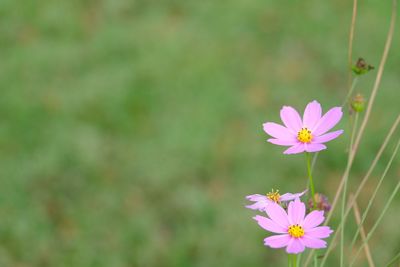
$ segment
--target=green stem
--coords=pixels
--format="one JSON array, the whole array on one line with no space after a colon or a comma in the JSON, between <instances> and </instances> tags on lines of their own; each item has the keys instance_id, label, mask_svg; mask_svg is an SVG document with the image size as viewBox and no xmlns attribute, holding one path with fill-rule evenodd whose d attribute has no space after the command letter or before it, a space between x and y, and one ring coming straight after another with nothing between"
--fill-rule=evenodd
<instances>
[{"instance_id":1,"label":"green stem","mask_svg":"<svg viewBox=\"0 0 400 267\"><path fill-rule=\"evenodd\" d=\"M311 174L313 171L318 157L319 152L318 152L314 153L314 154L311 165Z\"/></svg>"},{"instance_id":2,"label":"green stem","mask_svg":"<svg viewBox=\"0 0 400 267\"><path fill-rule=\"evenodd\" d=\"M353 197L349 202L344 216L346 219L348 215L352 208L352 206L366 184L372 172L387 146L389 142L397 128L400 123L400 114L396 119L385 138L375 157L368 170L365 176L364 176ZM342 226L342 222L340 222L336 229L335 233L334 233L330 243L329 243L324 255L323 256L321 262L320 267L323 267L326 262L329 255L332 251L335 246L331 244L336 244L336 240ZM314 250L311 250L309 259L311 259L311 256L314 255ZM309 260L307 259L305 266L306 267L308 266ZM326 220L324 224L326 226ZM331 210L330 212L332 212L332 208ZM328 221L329 215L327 219Z\"/></svg>"},{"instance_id":3,"label":"green stem","mask_svg":"<svg viewBox=\"0 0 400 267\"><path fill-rule=\"evenodd\" d=\"M400 147L400 138L397 143L390 159L385 168L383 173L380 178L378 184L376 185L373 193L369 200L368 204L362 216L361 222L359 224L355 234L350 245L351 251L352 251L363 224L364 224L365 221L369 211L372 206L374 200L385 178L387 173L391 166L394 159L397 154L398 150Z\"/></svg>"},{"instance_id":4,"label":"green stem","mask_svg":"<svg viewBox=\"0 0 400 267\"><path fill-rule=\"evenodd\" d=\"M387 267L394 266L391 264L395 263L399 258L400 260L400 251L397 255L396 253L396 256L395 256L390 260L388 264L384 265Z\"/></svg>"},{"instance_id":5,"label":"green stem","mask_svg":"<svg viewBox=\"0 0 400 267\"><path fill-rule=\"evenodd\" d=\"M292 267L291 256L291 254L288 254L288 267Z\"/></svg>"},{"instance_id":6,"label":"green stem","mask_svg":"<svg viewBox=\"0 0 400 267\"><path fill-rule=\"evenodd\" d=\"M311 169L311 158L310 153L306 152L305 154L306 154L307 167L307 171L309 179L310 188L311 192L311 197L313 204L313 209L316 209L316 205L314 195L315 197L315 191L313 179Z\"/></svg>"},{"instance_id":7,"label":"green stem","mask_svg":"<svg viewBox=\"0 0 400 267\"><path fill-rule=\"evenodd\" d=\"M353 266L358 256L363 248L368 242L379 225L384 216L393 200L398 192L400 188L400 180L399 180L391 195L385 205L381 213L369 232L368 233L365 240L363 240L361 245L357 251L352 258L352 260L350 263L349 267Z\"/></svg>"},{"instance_id":8,"label":"green stem","mask_svg":"<svg viewBox=\"0 0 400 267\"><path fill-rule=\"evenodd\" d=\"M344 185L342 195L341 216L341 224L342 226L340 234L341 234L340 245L340 267L344 267L344 241L345 221L345 215L344 215L346 207L346 198L348 181L348 177L346 177L344 181ZM359 113L357 112L356 111L355 116L354 123L352 129L350 138L349 151L349 157L348 162L350 162L350 156L353 152L354 137L357 130Z\"/></svg>"},{"instance_id":9,"label":"green stem","mask_svg":"<svg viewBox=\"0 0 400 267\"><path fill-rule=\"evenodd\" d=\"M301 252L299 255L298 253L297 261L297 265L300 266L301 260L301 258L303 254Z\"/></svg>"},{"instance_id":10,"label":"green stem","mask_svg":"<svg viewBox=\"0 0 400 267\"><path fill-rule=\"evenodd\" d=\"M349 89L348 93L345 98L344 102L342 103L342 107L344 107L348 101L352 94L358 81L358 76L355 76L352 82L352 84L350 90Z\"/></svg>"},{"instance_id":11,"label":"green stem","mask_svg":"<svg viewBox=\"0 0 400 267\"><path fill-rule=\"evenodd\" d=\"M292 267L297 267L297 254L293 254L292 259L293 260Z\"/></svg>"}]
</instances>

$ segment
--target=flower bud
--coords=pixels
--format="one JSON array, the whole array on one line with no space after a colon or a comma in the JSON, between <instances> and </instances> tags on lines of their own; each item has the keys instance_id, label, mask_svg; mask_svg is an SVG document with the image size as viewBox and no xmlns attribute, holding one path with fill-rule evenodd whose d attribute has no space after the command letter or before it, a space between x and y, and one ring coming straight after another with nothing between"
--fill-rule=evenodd
<instances>
[{"instance_id":1,"label":"flower bud","mask_svg":"<svg viewBox=\"0 0 400 267\"><path fill-rule=\"evenodd\" d=\"M359 58L356 63L356 64L352 66L352 71L353 69L354 74L358 75L362 75L365 74L371 70L374 69L374 66L367 64L367 63L363 58Z\"/></svg>"},{"instance_id":2,"label":"flower bud","mask_svg":"<svg viewBox=\"0 0 400 267\"><path fill-rule=\"evenodd\" d=\"M314 197L316 209L318 210L322 210L326 212L327 212L331 209L331 205L328 201L328 198L324 195L319 193L315 193ZM311 210L313 210L314 205L312 199L309 199L308 204L308 208Z\"/></svg>"},{"instance_id":3,"label":"flower bud","mask_svg":"<svg viewBox=\"0 0 400 267\"><path fill-rule=\"evenodd\" d=\"M350 104L353 111L356 112L362 112L365 108L365 101L364 97L360 94L357 94L353 99Z\"/></svg>"}]
</instances>

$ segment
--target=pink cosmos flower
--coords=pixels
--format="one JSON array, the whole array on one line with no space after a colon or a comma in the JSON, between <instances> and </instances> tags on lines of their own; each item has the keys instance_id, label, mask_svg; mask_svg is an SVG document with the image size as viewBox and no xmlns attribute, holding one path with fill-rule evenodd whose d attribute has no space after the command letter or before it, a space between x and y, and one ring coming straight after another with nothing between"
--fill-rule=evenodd
<instances>
[{"instance_id":1,"label":"pink cosmos flower","mask_svg":"<svg viewBox=\"0 0 400 267\"><path fill-rule=\"evenodd\" d=\"M284 151L284 154L294 154L304 152L316 152L326 149L326 147L323 143L333 140L343 133L343 130L338 130L333 132L327 133L330 130L339 122L342 116L342 112L341 107L334 107L321 117L322 111L321 106L315 99L306 106L302 119L297 111L292 107L284 105L280 112L280 116L285 126L280 125L272 122L268 122L263 124L264 131L274 138L266 140L272 144L291 147Z\"/></svg>"},{"instance_id":2,"label":"pink cosmos flower","mask_svg":"<svg viewBox=\"0 0 400 267\"><path fill-rule=\"evenodd\" d=\"M264 239L264 244L272 248L281 248L286 247L286 252L292 254L297 254L303 252L306 247L315 249L324 248L326 247L326 242L321 238L328 238L333 231L327 226L318 226L325 220L323 211L314 210L305 217L305 204L298 199L290 202L289 204L287 213L280 205L273 203L266 206L266 213L268 214L269 218L257 215L254 218L263 229L277 234Z\"/></svg>"},{"instance_id":3,"label":"pink cosmos flower","mask_svg":"<svg viewBox=\"0 0 400 267\"><path fill-rule=\"evenodd\" d=\"M296 193L294 194L290 193L286 193L282 195L279 194L279 190L276 191L272 190L272 192L265 194L267 195L256 194L247 196L246 199L255 203L246 206L246 208L252 209L254 210L265 211L266 206L271 203L278 203L290 201L300 197L308 191L306 190L300 193Z\"/></svg>"}]
</instances>

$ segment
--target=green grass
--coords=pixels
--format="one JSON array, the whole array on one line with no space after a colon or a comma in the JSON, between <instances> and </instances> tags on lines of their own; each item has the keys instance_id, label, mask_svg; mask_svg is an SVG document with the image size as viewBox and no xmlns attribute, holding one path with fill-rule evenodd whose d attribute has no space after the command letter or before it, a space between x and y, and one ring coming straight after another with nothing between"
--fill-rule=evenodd
<instances>
[{"instance_id":1,"label":"green grass","mask_svg":"<svg viewBox=\"0 0 400 267\"><path fill-rule=\"evenodd\" d=\"M352 6L351 2L292 1L288 3L267 0L197 1L170 0L156 1L24 1L0 0L0 178L0 266L231 266L283 266L287 260L284 252L264 248L262 240L267 234L250 219L254 213L244 208L246 194L267 192L272 188L293 192L302 191L307 180L304 156L283 156L281 148L268 144L261 127L263 121L279 121L279 107L290 104L301 110L309 100L318 99L325 109L340 104L347 91L347 38ZM353 189L367 169L383 138L398 112L399 34L395 36L376 104L350 180ZM354 57L363 56L377 67L382 52L389 22L390 2L369 0L360 3L354 49ZM346 160L345 150L350 129L346 118L340 125L347 131L343 137L330 143L327 151L321 153L314 177L317 189L332 198ZM378 266L384 263L399 250L398 197L370 245ZM399 170L397 158L367 225L371 226L395 182ZM379 165L360 204L363 208L390 155L388 151ZM358 89L368 97L376 72L360 79ZM329 266L338 266L335 252Z\"/></svg>"}]
</instances>

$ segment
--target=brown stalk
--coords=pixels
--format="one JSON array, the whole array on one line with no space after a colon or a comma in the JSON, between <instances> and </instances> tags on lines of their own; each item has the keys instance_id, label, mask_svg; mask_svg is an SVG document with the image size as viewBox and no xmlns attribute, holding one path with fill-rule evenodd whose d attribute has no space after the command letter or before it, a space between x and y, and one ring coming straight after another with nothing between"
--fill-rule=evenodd
<instances>
[{"instance_id":1,"label":"brown stalk","mask_svg":"<svg viewBox=\"0 0 400 267\"><path fill-rule=\"evenodd\" d=\"M353 43L355 27L356 18L357 14L357 0L354 0L353 3L353 8L352 17L349 34L349 41L348 48L349 46L348 53L348 62L349 72L348 83L349 91L352 84L352 59Z\"/></svg>"},{"instance_id":2,"label":"brown stalk","mask_svg":"<svg viewBox=\"0 0 400 267\"><path fill-rule=\"evenodd\" d=\"M341 180L341 182L335 196L332 206L332 210L327 218L326 223L329 222L337 203L340 194L343 188L344 180L347 179L352 164L358 148L362 137L370 116L372 108L381 80L384 68L391 45L394 32L394 28L396 19L397 7L397 0L393 0L391 21L389 30L382 58L379 67L377 74L372 92L369 100L365 115L356 138L353 149L350 150L349 164Z\"/></svg>"},{"instance_id":3,"label":"brown stalk","mask_svg":"<svg viewBox=\"0 0 400 267\"><path fill-rule=\"evenodd\" d=\"M370 116L372 108L377 92L379 88L384 68L391 45L393 37L394 32L394 28L396 20L397 10L397 0L393 0L392 5L392 11L389 31L387 37L382 57L379 66L377 74L375 81L368 104L364 118L361 125L355 141L354 146L349 152L349 160L345 171L343 175L332 204L332 208L327 217L325 224L326 225L329 221L337 204L340 195L343 189L344 183L347 178L348 178L350 170L358 148L362 137ZM304 265L307 266L310 262L314 251L311 251ZM365 183L359 187L355 195L356 199L358 195L362 188ZM326 257L329 251L329 247L324 257Z\"/></svg>"},{"instance_id":4,"label":"brown stalk","mask_svg":"<svg viewBox=\"0 0 400 267\"><path fill-rule=\"evenodd\" d=\"M375 267L369 247L368 243L366 241L364 248L368 263L370 267ZM361 218L359 209L356 201L354 200L353 209L354 214L356 222L359 226L361 223ZM365 241L366 237L365 231L362 225L360 227L360 235L363 241ZM354 196L352 193L349 198L354 199L354 197Z\"/></svg>"},{"instance_id":5,"label":"brown stalk","mask_svg":"<svg viewBox=\"0 0 400 267\"><path fill-rule=\"evenodd\" d=\"M355 201L361 192L362 189L367 181L382 153L386 147L393 134L397 128L400 122L400 116L399 114L396 120L389 131L374 160L366 174L363 178L361 183L356 192L354 195L354 198L349 201L348 207L344 215L346 217L347 217ZM331 241L331 244L335 242L339 232L342 226L343 225L339 224ZM308 257L304 266L306 266L310 263L314 250L310 252ZM332 250L333 246L329 245L327 251L325 252L324 259L327 257ZM331 210L329 213L331 214Z\"/></svg>"}]
</instances>

